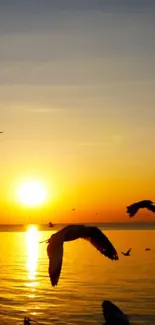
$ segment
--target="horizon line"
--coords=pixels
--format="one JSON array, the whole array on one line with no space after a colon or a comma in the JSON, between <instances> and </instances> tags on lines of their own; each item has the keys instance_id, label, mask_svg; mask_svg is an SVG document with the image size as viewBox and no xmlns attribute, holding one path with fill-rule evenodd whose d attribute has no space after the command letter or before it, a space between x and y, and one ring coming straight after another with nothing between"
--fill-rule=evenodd
<instances>
[{"instance_id":1,"label":"horizon line","mask_svg":"<svg viewBox=\"0 0 155 325\"><path fill-rule=\"evenodd\" d=\"M137 221L131 221L133 222L127 221L110 222L79 222L61 222L53 223L53 226L59 225L63 225L80 224L152 224L154 223L155 225L155 220L153 221L145 221L147 220L141 221L139 221L135 220ZM49 222L45 223L37 223L34 222L30 223L10 223L4 224L6 223L0 223L0 226L19 226L36 225L44 226L47 225L48 227Z\"/></svg>"}]
</instances>

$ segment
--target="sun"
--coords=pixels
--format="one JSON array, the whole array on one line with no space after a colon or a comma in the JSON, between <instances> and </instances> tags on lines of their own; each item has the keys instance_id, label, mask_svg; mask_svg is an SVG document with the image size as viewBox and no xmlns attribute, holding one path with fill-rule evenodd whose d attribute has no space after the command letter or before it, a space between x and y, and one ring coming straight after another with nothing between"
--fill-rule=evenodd
<instances>
[{"instance_id":1,"label":"sun","mask_svg":"<svg viewBox=\"0 0 155 325\"><path fill-rule=\"evenodd\" d=\"M43 203L45 200L47 196L46 190L44 186L41 182L33 180L29 181L28 181L21 185L18 190L18 196L21 203L28 206L37 206Z\"/></svg>"}]
</instances>

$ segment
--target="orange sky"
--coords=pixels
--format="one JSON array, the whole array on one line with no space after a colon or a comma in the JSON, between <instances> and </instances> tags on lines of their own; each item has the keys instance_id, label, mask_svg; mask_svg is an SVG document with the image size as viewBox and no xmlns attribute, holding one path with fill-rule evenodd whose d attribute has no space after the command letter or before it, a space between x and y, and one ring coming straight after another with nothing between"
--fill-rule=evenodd
<instances>
[{"instance_id":1,"label":"orange sky","mask_svg":"<svg viewBox=\"0 0 155 325\"><path fill-rule=\"evenodd\" d=\"M84 9L82 0L75 5L68 4L65 10L59 5L44 1L44 7L32 8L32 1L27 1L24 6L2 6L0 13L0 46L3 50L0 54L0 130L5 131L0 136L0 223L8 223L39 222L94 222L129 221L125 211L127 205L135 201L146 199L155 200L155 153L154 149L155 135L155 96L154 92L155 86L155 48L153 40L155 20L153 9L142 2L137 9L133 2L126 7L120 4L118 8L113 0L109 6L88 4ZM33 179L41 181L47 190L47 198L43 204L35 208L22 205L16 193L18 185ZM137 220L155 221L155 216L147 212L143 217L137 216ZM71 208L76 208L75 214Z\"/></svg>"}]
</instances>

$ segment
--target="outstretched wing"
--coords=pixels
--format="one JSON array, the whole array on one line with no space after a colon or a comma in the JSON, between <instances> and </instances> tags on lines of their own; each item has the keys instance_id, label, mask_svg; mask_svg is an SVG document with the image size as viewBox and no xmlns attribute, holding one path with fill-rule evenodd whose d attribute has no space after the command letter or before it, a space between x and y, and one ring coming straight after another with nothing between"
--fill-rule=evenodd
<instances>
[{"instance_id":1,"label":"outstretched wing","mask_svg":"<svg viewBox=\"0 0 155 325\"><path fill-rule=\"evenodd\" d=\"M105 255L107 257L112 260L118 260L118 255L116 250L112 244L106 236L96 227L83 227L85 228L82 232L81 236L78 236L85 239L89 241L96 249L100 251L100 253Z\"/></svg>"},{"instance_id":2,"label":"outstretched wing","mask_svg":"<svg viewBox=\"0 0 155 325\"><path fill-rule=\"evenodd\" d=\"M151 205L147 207L147 209L155 213L155 207L152 203Z\"/></svg>"},{"instance_id":3,"label":"outstretched wing","mask_svg":"<svg viewBox=\"0 0 155 325\"><path fill-rule=\"evenodd\" d=\"M137 203L135 203L127 207L127 213L128 213L130 217L133 217L138 211L140 207L139 206Z\"/></svg>"},{"instance_id":4,"label":"outstretched wing","mask_svg":"<svg viewBox=\"0 0 155 325\"><path fill-rule=\"evenodd\" d=\"M125 253L128 254L129 254L131 250L131 248Z\"/></svg>"},{"instance_id":5,"label":"outstretched wing","mask_svg":"<svg viewBox=\"0 0 155 325\"><path fill-rule=\"evenodd\" d=\"M132 217L137 213L140 208L146 208L152 211L153 212L155 212L155 206L154 206L152 201L150 200L143 200L138 202L137 202L127 207L127 213L128 213L130 217Z\"/></svg>"},{"instance_id":6,"label":"outstretched wing","mask_svg":"<svg viewBox=\"0 0 155 325\"><path fill-rule=\"evenodd\" d=\"M49 243L47 247L47 252L49 259L49 267L48 272L49 270L49 275L52 286L56 286L59 280L60 275L61 271L63 256L63 244L55 246L55 244L53 247L52 243Z\"/></svg>"}]
</instances>

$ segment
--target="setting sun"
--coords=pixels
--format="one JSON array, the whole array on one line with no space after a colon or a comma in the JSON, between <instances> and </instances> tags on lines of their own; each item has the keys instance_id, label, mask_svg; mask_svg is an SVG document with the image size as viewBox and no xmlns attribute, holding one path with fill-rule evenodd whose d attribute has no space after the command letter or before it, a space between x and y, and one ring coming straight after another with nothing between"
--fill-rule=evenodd
<instances>
[{"instance_id":1,"label":"setting sun","mask_svg":"<svg viewBox=\"0 0 155 325\"><path fill-rule=\"evenodd\" d=\"M21 185L18 191L18 195L20 202L26 205L31 206L36 206L42 204L45 200L47 195L46 190L44 186L41 182L37 181L28 181Z\"/></svg>"}]
</instances>

